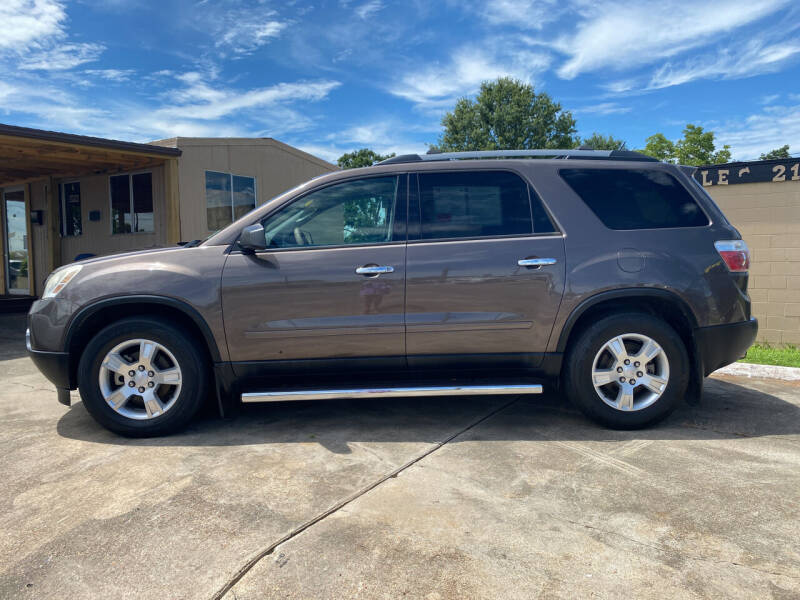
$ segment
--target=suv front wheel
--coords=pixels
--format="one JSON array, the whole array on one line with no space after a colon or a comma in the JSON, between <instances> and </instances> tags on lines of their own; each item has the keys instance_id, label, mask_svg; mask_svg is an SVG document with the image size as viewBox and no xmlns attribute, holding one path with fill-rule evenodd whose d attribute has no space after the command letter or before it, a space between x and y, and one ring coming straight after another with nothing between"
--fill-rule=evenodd
<instances>
[{"instance_id":1,"label":"suv front wheel","mask_svg":"<svg viewBox=\"0 0 800 600\"><path fill-rule=\"evenodd\" d=\"M606 426L617 429L635 429L650 425L664 418L676 408L686 392L689 378L689 361L685 346L679 335L667 324L658 318L642 313L623 313L603 318L583 331L569 348L565 368L565 387L568 397L590 418Z\"/></svg>"},{"instance_id":2,"label":"suv front wheel","mask_svg":"<svg viewBox=\"0 0 800 600\"><path fill-rule=\"evenodd\" d=\"M138 437L161 435L175 431L185 426L198 411L207 390L207 365L195 342L184 330L160 319L145 317L132 317L114 323L103 329L88 343L79 363L78 374L79 389L85 407L94 418L110 430L125 436Z\"/></svg>"}]
</instances>

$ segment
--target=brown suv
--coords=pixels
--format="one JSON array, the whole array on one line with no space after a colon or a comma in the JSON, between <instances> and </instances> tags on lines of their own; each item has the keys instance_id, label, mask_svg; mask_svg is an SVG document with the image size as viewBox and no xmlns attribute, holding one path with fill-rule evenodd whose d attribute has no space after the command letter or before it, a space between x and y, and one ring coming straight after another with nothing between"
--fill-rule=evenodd
<instances>
[{"instance_id":1,"label":"brown suv","mask_svg":"<svg viewBox=\"0 0 800 600\"><path fill-rule=\"evenodd\" d=\"M223 412L242 402L370 396L450 395L542 392L542 382L558 385L588 416L611 427L636 429L662 419L686 396L699 397L703 376L743 355L758 331L747 293L749 256L746 244L688 170L627 151L546 150L400 156L368 168L339 172L315 179L272 200L201 243L86 260L55 270L29 314L28 348L35 363L58 388L60 402L69 404L69 390L78 387L86 408L103 426L125 435L159 435L185 426L209 395Z\"/></svg>"}]
</instances>

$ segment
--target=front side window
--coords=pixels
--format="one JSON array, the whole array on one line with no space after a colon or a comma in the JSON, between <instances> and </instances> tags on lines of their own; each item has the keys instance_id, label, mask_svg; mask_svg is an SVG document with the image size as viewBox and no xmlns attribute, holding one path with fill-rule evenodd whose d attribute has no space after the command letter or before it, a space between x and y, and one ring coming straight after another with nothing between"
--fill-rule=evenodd
<instances>
[{"instance_id":1,"label":"front side window","mask_svg":"<svg viewBox=\"0 0 800 600\"><path fill-rule=\"evenodd\" d=\"M419 173L421 221L420 239L474 238L534 234L528 185L514 173L499 171L464 171L444 173Z\"/></svg>"},{"instance_id":2,"label":"front side window","mask_svg":"<svg viewBox=\"0 0 800 600\"><path fill-rule=\"evenodd\" d=\"M352 181L330 186L304 196L263 221L267 246L273 248L315 247L380 243L391 242L393 237L398 177L392 176Z\"/></svg>"},{"instance_id":3,"label":"front side window","mask_svg":"<svg viewBox=\"0 0 800 600\"><path fill-rule=\"evenodd\" d=\"M65 237L81 235L82 229L80 182L62 183L61 188L60 216L61 226L61 235Z\"/></svg>"},{"instance_id":4,"label":"front side window","mask_svg":"<svg viewBox=\"0 0 800 600\"><path fill-rule=\"evenodd\" d=\"M709 224L708 219L694 199L678 180L664 171L652 169L560 169L560 175L603 223L606 227L616 230L629 230L704 226Z\"/></svg>"},{"instance_id":5,"label":"front side window","mask_svg":"<svg viewBox=\"0 0 800 600\"><path fill-rule=\"evenodd\" d=\"M255 178L211 171L206 171L205 180L207 207L207 223L209 231L215 231L228 225L255 208L256 200Z\"/></svg>"},{"instance_id":6,"label":"front side window","mask_svg":"<svg viewBox=\"0 0 800 600\"><path fill-rule=\"evenodd\" d=\"M153 191L152 186L152 172L129 175L119 175L110 177L111 210L112 233L116 234L125 233L154 233Z\"/></svg>"}]
</instances>

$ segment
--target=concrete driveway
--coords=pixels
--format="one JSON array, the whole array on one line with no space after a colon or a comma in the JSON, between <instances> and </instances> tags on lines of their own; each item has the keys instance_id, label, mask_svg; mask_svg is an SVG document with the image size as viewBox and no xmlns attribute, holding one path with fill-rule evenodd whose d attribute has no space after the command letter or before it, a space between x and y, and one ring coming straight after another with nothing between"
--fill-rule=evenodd
<instances>
[{"instance_id":1,"label":"concrete driveway","mask_svg":"<svg viewBox=\"0 0 800 600\"><path fill-rule=\"evenodd\" d=\"M286 403L248 407L234 421L202 417L186 433L164 439L126 440L96 426L78 401L70 410L56 403L54 391L24 355L24 315L0 315L0 482L0 596L10 598L446 598L621 597L658 598L757 597L798 598L800 588L800 385L785 382L710 378L700 407L683 407L661 426L640 432L613 432L589 423L558 396Z\"/></svg>"}]
</instances>

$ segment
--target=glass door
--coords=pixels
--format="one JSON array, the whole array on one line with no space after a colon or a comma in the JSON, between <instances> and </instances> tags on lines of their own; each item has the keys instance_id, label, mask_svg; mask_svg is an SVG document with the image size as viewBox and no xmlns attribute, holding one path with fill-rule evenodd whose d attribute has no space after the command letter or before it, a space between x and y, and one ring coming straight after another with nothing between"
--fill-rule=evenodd
<instances>
[{"instance_id":1,"label":"glass door","mask_svg":"<svg viewBox=\"0 0 800 600\"><path fill-rule=\"evenodd\" d=\"M25 199L23 189L16 190L4 190L3 195L3 220L5 224L3 234L3 243L6 277L6 293L11 294L26 295L30 294L29 276L29 253L27 229Z\"/></svg>"}]
</instances>

